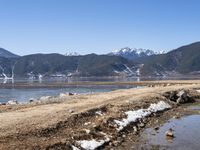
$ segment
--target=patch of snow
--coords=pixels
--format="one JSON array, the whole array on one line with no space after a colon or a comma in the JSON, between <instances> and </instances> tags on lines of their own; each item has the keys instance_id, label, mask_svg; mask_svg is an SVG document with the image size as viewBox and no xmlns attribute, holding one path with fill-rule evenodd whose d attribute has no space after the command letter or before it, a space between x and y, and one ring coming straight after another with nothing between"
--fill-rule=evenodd
<instances>
[{"instance_id":1,"label":"patch of snow","mask_svg":"<svg viewBox=\"0 0 200 150\"><path fill-rule=\"evenodd\" d=\"M124 65L129 72L132 73L134 72L126 65Z\"/></svg>"},{"instance_id":2,"label":"patch of snow","mask_svg":"<svg viewBox=\"0 0 200 150\"><path fill-rule=\"evenodd\" d=\"M142 118L147 117L153 113L165 110L166 109L172 108L171 107L171 106L163 101L161 101L156 104L152 104L146 109L142 109L130 111L125 112L125 113L127 116L128 117L121 120L122 121L116 120L113 121L119 126L117 129L119 131L123 129L125 127L132 122L136 122L137 120Z\"/></svg>"},{"instance_id":3,"label":"patch of snow","mask_svg":"<svg viewBox=\"0 0 200 150\"><path fill-rule=\"evenodd\" d=\"M163 50L158 50L160 51L156 51L155 54L157 55L161 54L165 54L167 52Z\"/></svg>"},{"instance_id":4,"label":"patch of snow","mask_svg":"<svg viewBox=\"0 0 200 150\"><path fill-rule=\"evenodd\" d=\"M77 141L77 144L80 145L81 148L89 150L93 150L101 146L107 142L111 141L109 140L111 139L107 138L104 140L98 140L98 141L93 139L91 140L85 140Z\"/></svg>"},{"instance_id":5,"label":"patch of snow","mask_svg":"<svg viewBox=\"0 0 200 150\"><path fill-rule=\"evenodd\" d=\"M96 111L95 113L98 115L102 116L103 115L102 111Z\"/></svg>"},{"instance_id":6,"label":"patch of snow","mask_svg":"<svg viewBox=\"0 0 200 150\"><path fill-rule=\"evenodd\" d=\"M66 52L65 56L79 56L80 54L76 52Z\"/></svg>"},{"instance_id":7,"label":"patch of snow","mask_svg":"<svg viewBox=\"0 0 200 150\"><path fill-rule=\"evenodd\" d=\"M119 73L121 73L119 71L115 70L113 71L118 74Z\"/></svg>"},{"instance_id":8,"label":"patch of snow","mask_svg":"<svg viewBox=\"0 0 200 150\"><path fill-rule=\"evenodd\" d=\"M90 132L90 130L86 129L85 128L85 131L88 135Z\"/></svg>"},{"instance_id":9,"label":"patch of snow","mask_svg":"<svg viewBox=\"0 0 200 150\"><path fill-rule=\"evenodd\" d=\"M87 122L83 124L86 126L92 124L90 123L92 122Z\"/></svg>"},{"instance_id":10,"label":"patch of snow","mask_svg":"<svg viewBox=\"0 0 200 150\"><path fill-rule=\"evenodd\" d=\"M157 55L166 53L167 52L160 50L162 51L154 51L150 49L134 48L124 47L126 48L122 48L118 50L114 50L114 51L108 54L108 55L112 55L121 56L126 58L131 59L142 57L154 55Z\"/></svg>"},{"instance_id":11,"label":"patch of snow","mask_svg":"<svg viewBox=\"0 0 200 150\"><path fill-rule=\"evenodd\" d=\"M5 104L10 105L14 105L18 104L18 101L16 100L10 100Z\"/></svg>"},{"instance_id":12,"label":"patch of snow","mask_svg":"<svg viewBox=\"0 0 200 150\"><path fill-rule=\"evenodd\" d=\"M161 101L156 104L151 104L150 106L147 110L151 112L155 112L154 113L156 112L163 111L163 110L171 108L171 106L167 103L163 101Z\"/></svg>"},{"instance_id":13,"label":"patch of snow","mask_svg":"<svg viewBox=\"0 0 200 150\"><path fill-rule=\"evenodd\" d=\"M140 76L140 69L139 67L136 71L136 75Z\"/></svg>"},{"instance_id":14,"label":"patch of snow","mask_svg":"<svg viewBox=\"0 0 200 150\"><path fill-rule=\"evenodd\" d=\"M200 92L200 90L195 90L198 92Z\"/></svg>"},{"instance_id":15,"label":"patch of snow","mask_svg":"<svg viewBox=\"0 0 200 150\"><path fill-rule=\"evenodd\" d=\"M72 150L80 150L80 149L72 145Z\"/></svg>"}]
</instances>

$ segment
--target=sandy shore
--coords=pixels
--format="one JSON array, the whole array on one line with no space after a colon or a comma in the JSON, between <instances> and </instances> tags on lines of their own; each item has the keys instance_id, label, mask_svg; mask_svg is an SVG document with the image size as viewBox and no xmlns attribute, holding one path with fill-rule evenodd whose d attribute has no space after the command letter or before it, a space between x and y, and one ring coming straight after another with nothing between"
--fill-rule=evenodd
<instances>
[{"instance_id":1,"label":"sandy shore","mask_svg":"<svg viewBox=\"0 0 200 150\"><path fill-rule=\"evenodd\" d=\"M35 104L4 106L0 106L0 149L60 149L71 149L73 145L77 146L76 141L93 139L100 140L103 136L102 132L110 136L109 138L111 142L115 140L117 136L124 136L127 132L119 133L112 126L113 118L118 119L124 117L124 112L129 110L136 109L146 108L153 103L157 103L162 100L170 104L174 110L177 106L173 103L172 103L163 96L164 93L170 91L176 91L182 89L190 91L190 95L197 97L199 93L194 91L200 88L200 81L196 80L188 81L152 81L137 83L137 84L149 86L144 88L136 89L117 90L110 92L94 94L67 96L57 98L60 103ZM125 83L128 84L136 84L134 83ZM112 147L111 143L108 147ZM106 149L105 143L104 148Z\"/></svg>"}]
</instances>

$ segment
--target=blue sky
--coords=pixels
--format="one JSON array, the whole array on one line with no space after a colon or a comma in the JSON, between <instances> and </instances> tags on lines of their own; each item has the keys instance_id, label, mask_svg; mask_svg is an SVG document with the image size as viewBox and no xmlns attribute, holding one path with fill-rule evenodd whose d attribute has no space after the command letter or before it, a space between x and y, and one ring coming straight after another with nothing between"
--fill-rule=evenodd
<instances>
[{"instance_id":1,"label":"blue sky","mask_svg":"<svg viewBox=\"0 0 200 150\"><path fill-rule=\"evenodd\" d=\"M0 46L17 54L22 55L37 53L59 53L63 54L67 52L74 51L84 54L91 53L96 53L100 54L109 52L126 46L140 48L147 48L155 50L170 50L186 44L192 43L200 40L200 1L198 0L0 0Z\"/></svg>"}]
</instances>

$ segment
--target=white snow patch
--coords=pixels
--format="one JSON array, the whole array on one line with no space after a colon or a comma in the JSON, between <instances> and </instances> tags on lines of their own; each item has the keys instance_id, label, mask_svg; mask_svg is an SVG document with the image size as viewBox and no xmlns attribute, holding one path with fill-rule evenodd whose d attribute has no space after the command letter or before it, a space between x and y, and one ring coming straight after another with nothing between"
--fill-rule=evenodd
<instances>
[{"instance_id":1,"label":"white snow patch","mask_svg":"<svg viewBox=\"0 0 200 150\"><path fill-rule=\"evenodd\" d=\"M80 150L80 149L72 145L72 150Z\"/></svg>"},{"instance_id":2,"label":"white snow patch","mask_svg":"<svg viewBox=\"0 0 200 150\"><path fill-rule=\"evenodd\" d=\"M121 73L119 71L115 70L113 71L118 74L119 73Z\"/></svg>"},{"instance_id":3,"label":"white snow patch","mask_svg":"<svg viewBox=\"0 0 200 150\"><path fill-rule=\"evenodd\" d=\"M95 113L98 115L102 116L103 115L102 111L96 111Z\"/></svg>"},{"instance_id":4,"label":"white snow patch","mask_svg":"<svg viewBox=\"0 0 200 150\"><path fill-rule=\"evenodd\" d=\"M200 92L200 90L195 90L198 92Z\"/></svg>"},{"instance_id":5,"label":"white snow patch","mask_svg":"<svg viewBox=\"0 0 200 150\"><path fill-rule=\"evenodd\" d=\"M122 121L116 120L113 121L119 126L117 129L119 131L123 129L125 127L132 122L136 122L137 120L142 118L147 117L153 113L165 110L166 109L172 108L171 107L171 106L163 101L161 101L156 104L152 104L146 109L142 109L130 111L125 112L125 113L127 116L128 117L121 120Z\"/></svg>"},{"instance_id":6,"label":"white snow patch","mask_svg":"<svg viewBox=\"0 0 200 150\"><path fill-rule=\"evenodd\" d=\"M140 69L139 67L136 71L136 75L140 76Z\"/></svg>"},{"instance_id":7,"label":"white snow patch","mask_svg":"<svg viewBox=\"0 0 200 150\"><path fill-rule=\"evenodd\" d=\"M90 132L90 130L86 129L85 128L85 131L88 135Z\"/></svg>"},{"instance_id":8,"label":"white snow patch","mask_svg":"<svg viewBox=\"0 0 200 150\"><path fill-rule=\"evenodd\" d=\"M93 150L101 146L107 142L111 141L109 140L111 139L107 138L104 140L98 140L98 141L93 139L91 140L87 140L77 141L77 144L80 145L81 148L89 150Z\"/></svg>"},{"instance_id":9,"label":"white snow patch","mask_svg":"<svg viewBox=\"0 0 200 150\"><path fill-rule=\"evenodd\" d=\"M124 65L129 72L132 73L134 72L126 65Z\"/></svg>"},{"instance_id":10,"label":"white snow patch","mask_svg":"<svg viewBox=\"0 0 200 150\"><path fill-rule=\"evenodd\" d=\"M154 113L156 112L163 111L163 110L171 108L171 106L167 103L163 101L161 101L156 104L151 104L150 106L147 110L151 112L155 112Z\"/></svg>"}]
</instances>

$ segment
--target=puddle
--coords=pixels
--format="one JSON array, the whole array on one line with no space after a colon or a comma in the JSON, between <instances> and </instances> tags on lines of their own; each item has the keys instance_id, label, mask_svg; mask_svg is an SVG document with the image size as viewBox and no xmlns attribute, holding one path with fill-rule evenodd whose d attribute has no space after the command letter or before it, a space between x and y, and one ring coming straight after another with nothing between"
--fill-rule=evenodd
<instances>
[{"instance_id":1,"label":"puddle","mask_svg":"<svg viewBox=\"0 0 200 150\"><path fill-rule=\"evenodd\" d=\"M186 150L199 150L200 148L200 115L189 115L191 116L186 116L179 119L172 119L170 120L162 126L156 131L155 129L151 128L146 129L141 135L141 139L145 141L141 142L146 144L141 145L139 149L166 149ZM175 137L173 138L166 138L165 132L169 130L170 128L172 129Z\"/></svg>"}]
</instances>

